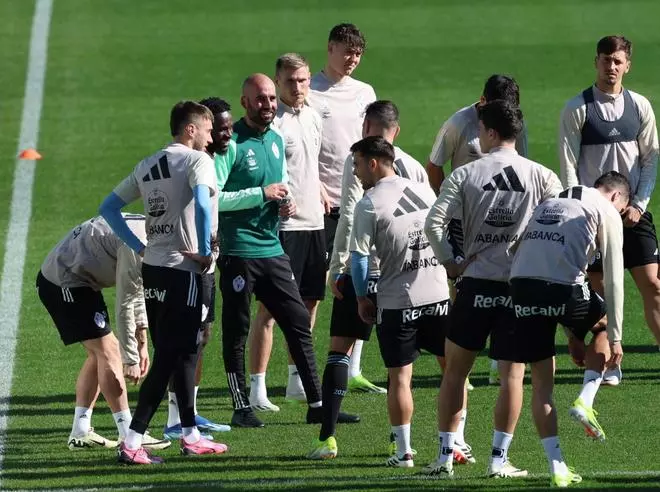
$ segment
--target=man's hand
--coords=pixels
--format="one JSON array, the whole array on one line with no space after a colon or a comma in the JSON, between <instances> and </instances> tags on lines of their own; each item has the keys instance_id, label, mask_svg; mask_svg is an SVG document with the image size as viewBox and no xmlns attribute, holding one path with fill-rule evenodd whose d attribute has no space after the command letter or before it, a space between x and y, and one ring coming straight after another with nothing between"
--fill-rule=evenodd
<instances>
[{"instance_id":1,"label":"man's hand","mask_svg":"<svg viewBox=\"0 0 660 492\"><path fill-rule=\"evenodd\" d=\"M150 365L150 359L147 345L146 343L142 344L138 343L138 353L140 361L139 364L140 374L140 378L144 378L148 372Z\"/></svg>"},{"instance_id":2,"label":"man's hand","mask_svg":"<svg viewBox=\"0 0 660 492\"><path fill-rule=\"evenodd\" d=\"M573 336L569 336L568 341L568 350L571 357L574 363L579 367L585 367L585 359L586 353L584 341L580 340Z\"/></svg>"},{"instance_id":3,"label":"man's hand","mask_svg":"<svg viewBox=\"0 0 660 492\"><path fill-rule=\"evenodd\" d=\"M443 264L447 274L447 276L451 281L461 276L465 270L469 265L475 259L475 255L469 258L459 262L455 260L451 260Z\"/></svg>"},{"instance_id":4,"label":"man's hand","mask_svg":"<svg viewBox=\"0 0 660 492\"><path fill-rule=\"evenodd\" d=\"M620 341L615 342L610 342L610 346L611 354L609 361L607 363L607 368L613 368L620 365L622 360L623 355L623 351L622 346Z\"/></svg>"},{"instance_id":5,"label":"man's hand","mask_svg":"<svg viewBox=\"0 0 660 492\"><path fill-rule=\"evenodd\" d=\"M325 188L323 184L321 184L320 188L321 202L323 204L324 210L324 214L328 216L331 212L332 207L331 204L330 199Z\"/></svg>"},{"instance_id":6,"label":"man's hand","mask_svg":"<svg viewBox=\"0 0 660 492\"><path fill-rule=\"evenodd\" d=\"M360 317L364 323L371 325L376 322L376 308L374 304L368 297L357 296L358 308L358 312Z\"/></svg>"},{"instance_id":7,"label":"man's hand","mask_svg":"<svg viewBox=\"0 0 660 492\"><path fill-rule=\"evenodd\" d=\"M285 197L288 193L288 188L286 184L280 183L276 183L266 186L263 191L266 201L277 201Z\"/></svg>"},{"instance_id":8,"label":"man's hand","mask_svg":"<svg viewBox=\"0 0 660 492\"><path fill-rule=\"evenodd\" d=\"M345 276L341 274L332 274L330 280L330 286L333 296L339 300L343 300L344 297L342 291L344 284Z\"/></svg>"},{"instance_id":9,"label":"man's hand","mask_svg":"<svg viewBox=\"0 0 660 492\"><path fill-rule=\"evenodd\" d=\"M287 204L280 205L279 210L279 216L285 218L289 218L295 215L297 210L296 203L292 200L286 203Z\"/></svg>"},{"instance_id":10,"label":"man's hand","mask_svg":"<svg viewBox=\"0 0 660 492\"><path fill-rule=\"evenodd\" d=\"M633 206L628 206L624 211L622 215L623 221L624 226L630 228L636 226L640 219L641 219L642 213L639 209Z\"/></svg>"},{"instance_id":11,"label":"man's hand","mask_svg":"<svg viewBox=\"0 0 660 492\"><path fill-rule=\"evenodd\" d=\"M213 259L212 255L207 256L203 256L197 253L194 253L190 251L181 250L180 252L183 256L188 258L198 263L202 268L202 273L206 273L212 265Z\"/></svg>"},{"instance_id":12,"label":"man's hand","mask_svg":"<svg viewBox=\"0 0 660 492\"><path fill-rule=\"evenodd\" d=\"M125 379L133 384L137 385L141 378L141 372L139 364L123 364L123 372Z\"/></svg>"}]
</instances>

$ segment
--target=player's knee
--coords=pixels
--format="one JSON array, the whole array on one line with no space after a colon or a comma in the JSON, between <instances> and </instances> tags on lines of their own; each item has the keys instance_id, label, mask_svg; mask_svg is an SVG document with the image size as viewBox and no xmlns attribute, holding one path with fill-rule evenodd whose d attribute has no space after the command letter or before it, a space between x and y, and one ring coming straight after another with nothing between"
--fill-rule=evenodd
<instances>
[{"instance_id":1,"label":"player's knee","mask_svg":"<svg viewBox=\"0 0 660 492\"><path fill-rule=\"evenodd\" d=\"M508 386L522 386L525 370L525 364L516 362L498 361L498 367L501 385Z\"/></svg>"}]
</instances>

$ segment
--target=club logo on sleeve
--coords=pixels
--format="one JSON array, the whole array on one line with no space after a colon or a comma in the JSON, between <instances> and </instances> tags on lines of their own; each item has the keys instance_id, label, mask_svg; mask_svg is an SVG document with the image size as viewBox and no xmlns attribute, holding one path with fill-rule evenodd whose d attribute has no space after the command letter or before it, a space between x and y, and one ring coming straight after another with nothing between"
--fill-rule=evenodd
<instances>
[{"instance_id":1,"label":"club logo on sleeve","mask_svg":"<svg viewBox=\"0 0 660 492\"><path fill-rule=\"evenodd\" d=\"M279 159L280 157L280 152L276 142L273 142L271 148L275 158Z\"/></svg>"},{"instance_id":2,"label":"club logo on sleeve","mask_svg":"<svg viewBox=\"0 0 660 492\"><path fill-rule=\"evenodd\" d=\"M240 292L244 289L245 285L245 280L240 274L233 279L232 284L233 288L235 292Z\"/></svg>"},{"instance_id":3,"label":"club logo on sleeve","mask_svg":"<svg viewBox=\"0 0 660 492\"><path fill-rule=\"evenodd\" d=\"M104 314L105 313L96 312L94 315L94 321L97 326L102 329L105 328L106 324L106 318Z\"/></svg>"},{"instance_id":4,"label":"club logo on sleeve","mask_svg":"<svg viewBox=\"0 0 660 492\"><path fill-rule=\"evenodd\" d=\"M167 195L159 189L157 188L150 191L147 196L147 210L148 214L152 217L159 217L165 214L168 208L169 202Z\"/></svg>"}]
</instances>

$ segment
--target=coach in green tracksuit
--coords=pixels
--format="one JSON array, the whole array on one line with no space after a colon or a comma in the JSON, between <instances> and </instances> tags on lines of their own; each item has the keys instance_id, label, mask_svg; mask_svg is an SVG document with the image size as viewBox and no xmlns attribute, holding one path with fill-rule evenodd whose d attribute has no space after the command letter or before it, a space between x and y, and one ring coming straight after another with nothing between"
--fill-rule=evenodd
<instances>
[{"instance_id":1,"label":"coach in green tracksuit","mask_svg":"<svg viewBox=\"0 0 660 492\"><path fill-rule=\"evenodd\" d=\"M246 111L245 116L234 125L235 159L216 159L219 192L220 287L223 299L222 315L223 357L234 408L231 425L242 427L262 427L262 423L250 408L246 392L244 363L245 347L250 324L250 305L253 292L272 314L284 333L291 354L300 374L310 407L307 416L308 423L321 422L321 394L310 330L310 316L302 300L290 266L289 258L284 254L278 235L280 217L289 217L295 214L295 202L288 195L285 149L283 136L270 126L277 108L277 99L274 83L266 75L254 74L244 81L241 102Z\"/></svg>"}]
</instances>

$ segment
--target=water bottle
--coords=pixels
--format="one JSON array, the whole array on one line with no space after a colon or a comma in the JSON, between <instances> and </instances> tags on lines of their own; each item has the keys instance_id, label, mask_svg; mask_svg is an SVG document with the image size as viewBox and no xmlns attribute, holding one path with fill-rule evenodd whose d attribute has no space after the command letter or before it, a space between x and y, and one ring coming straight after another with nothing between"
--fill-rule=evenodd
<instances>
[{"instance_id":1,"label":"water bottle","mask_svg":"<svg viewBox=\"0 0 660 492\"><path fill-rule=\"evenodd\" d=\"M278 205L280 208L290 203L292 199L290 195L288 195L278 201ZM283 221L288 221L290 217L286 217L280 216L280 220Z\"/></svg>"}]
</instances>

